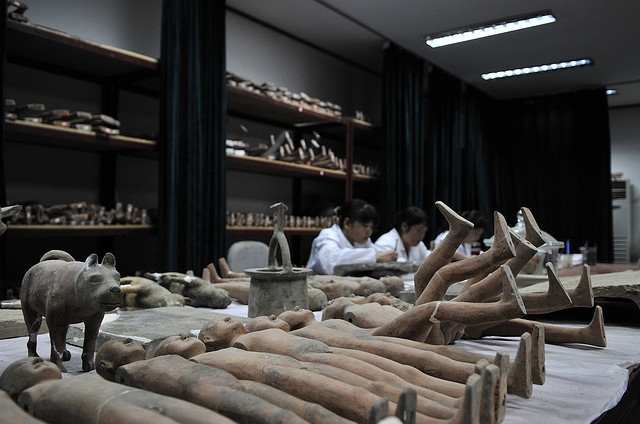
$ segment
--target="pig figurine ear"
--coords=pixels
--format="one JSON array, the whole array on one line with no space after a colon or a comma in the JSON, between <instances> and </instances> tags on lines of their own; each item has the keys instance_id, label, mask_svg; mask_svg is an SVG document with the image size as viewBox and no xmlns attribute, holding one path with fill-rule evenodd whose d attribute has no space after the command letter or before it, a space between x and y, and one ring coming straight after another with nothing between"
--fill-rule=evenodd
<instances>
[{"instance_id":1,"label":"pig figurine ear","mask_svg":"<svg viewBox=\"0 0 640 424\"><path fill-rule=\"evenodd\" d=\"M92 267L95 267L97 264L98 260L98 256L94 253L87 257L87 258L84 265L84 269L87 270Z\"/></svg>"},{"instance_id":2,"label":"pig figurine ear","mask_svg":"<svg viewBox=\"0 0 640 424\"><path fill-rule=\"evenodd\" d=\"M102 265L103 265L115 268L116 262L114 255L111 253L107 252L103 258Z\"/></svg>"}]
</instances>

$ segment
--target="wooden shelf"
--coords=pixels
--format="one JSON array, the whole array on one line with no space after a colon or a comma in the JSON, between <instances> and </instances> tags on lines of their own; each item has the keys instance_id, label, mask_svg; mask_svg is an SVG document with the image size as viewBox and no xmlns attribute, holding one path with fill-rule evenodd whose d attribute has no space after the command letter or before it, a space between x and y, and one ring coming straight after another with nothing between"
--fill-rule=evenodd
<instances>
[{"instance_id":1,"label":"wooden shelf","mask_svg":"<svg viewBox=\"0 0 640 424\"><path fill-rule=\"evenodd\" d=\"M340 180L346 180L346 172L342 171L323 168L303 164L291 163L282 161L267 159L260 157L247 156L227 155L227 165L229 169L264 173L274 175L283 175L295 177L322 178L326 178Z\"/></svg>"},{"instance_id":2,"label":"wooden shelf","mask_svg":"<svg viewBox=\"0 0 640 424\"><path fill-rule=\"evenodd\" d=\"M158 76L158 60L151 57L84 39L61 31L30 23L24 23L7 20L7 56L9 62L26 64L33 67L43 63L43 68L78 77L83 76L92 79L106 79L118 80L120 84L128 84Z\"/></svg>"},{"instance_id":3,"label":"wooden shelf","mask_svg":"<svg viewBox=\"0 0 640 424\"><path fill-rule=\"evenodd\" d=\"M156 141L119 135L111 136L100 136L93 132L46 124L23 121L5 121L7 140L28 143L87 150L106 151L155 151L157 145Z\"/></svg>"},{"instance_id":4,"label":"wooden shelf","mask_svg":"<svg viewBox=\"0 0 640 424\"><path fill-rule=\"evenodd\" d=\"M319 109L314 109L274 99L263 94L232 86L227 86L227 98L228 108L231 113L240 116L246 116L254 120L258 120L280 124L299 125L306 125L313 123L320 125L340 125L343 123L341 117L330 114Z\"/></svg>"},{"instance_id":5,"label":"wooden shelf","mask_svg":"<svg viewBox=\"0 0 640 424\"><path fill-rule=\"evenodd\" d=\"M244 235L248 236L269 235L273 234L274 229L271 227L245 226L227 226L226 229L229 234L234 235ZM314 236L318 235L322 228L315 227L311 228L285 227L284 230L285 235L306 236Z\"/></svg>"},{"instance_id":6,"label":"wooden shelf","mask_svg":"<svg viewBox=\"0 0 640 424\"><path fill-rule=\"evenodd\" d=\"M155 233L156 227L152 225L124 225L67 225L18 225L8 224L7 234L12 237L59 237L63 236L78 237L113 236L150 235Z\"/></svg>"}]
</instances>

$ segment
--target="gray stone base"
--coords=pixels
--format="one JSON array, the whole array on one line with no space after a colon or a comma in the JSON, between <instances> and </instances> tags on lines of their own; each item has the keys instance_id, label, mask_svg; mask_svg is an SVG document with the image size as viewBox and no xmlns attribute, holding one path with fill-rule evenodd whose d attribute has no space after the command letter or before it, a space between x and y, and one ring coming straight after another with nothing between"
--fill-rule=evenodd
<instances>
[{"instance_id":1,"label":"gray stone base","mask_svg":"<svg viewBox=\"0 0 640 424\"><path fill-rule=\"evenodd\" d=\"M130 311L119 311L106 315L101 326L96 348L106 341L115 338L130 338L139 342L143 345L149 354L157 344L169 336L189 333L196 336L204 324L214 319L227 317L232 315L210 311L206 309L176 306ZM84 324L71 324L67 336L67 343L75 346L82 347L84 336ZM248 318L233 316L234 320L246 323Z\"/></svg>"}]
</instances>

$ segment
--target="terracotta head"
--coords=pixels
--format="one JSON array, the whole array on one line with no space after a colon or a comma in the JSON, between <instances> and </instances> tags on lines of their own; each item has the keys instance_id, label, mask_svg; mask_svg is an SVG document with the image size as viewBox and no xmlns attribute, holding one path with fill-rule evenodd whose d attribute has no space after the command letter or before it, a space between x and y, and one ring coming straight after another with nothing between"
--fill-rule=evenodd
<instances>
[{"instance_id":1,"label":"terracotta head","mask_svg":"<svg viewBox=\"0 0 640 424\"><path fill-rule=\"evenodd\" d=\"M52 380L62 379L62 375L58 366L51 362L44 361L39 357L26 357L18 360L9 365L0 376L0 389L5 391L16 401L21 392L41 382Z\"/></svg>"},{"instance_id":2,"label":"terracotta head","mask_svg":"<svg viewBox=\"0 0 640 424\"><path fill-rule=\"evenodd\" d=\"M200 331L198 338L200 340L205 344L207 352L218 350L232 346L233 342L240 336L247 333L247 330L242 322L238 321L233 321L231 317L224 317L226 318L216 319L205 324Z\"/></svg>"},{"instance_id":3,"label":"terracotta head","mask_svg":"<svg viewBox=\"0 0 640 424\"><path fill-rule=\"evenodd\" d=\"M146 352L142 345L130 338L124 339L115 339L109 340L102 344L96 353L95 361L97 374L109 381L115 381L115 373L120 366L136 361L146 359Z\"/></svg>"},{"instance_id":4,"label":"terracotta head","mask_svg":"<svg viewBox=\"0 0 640 424\"><path fill-rule=\"evenodd\" d=\"M179 335L170 336L166 338L159 344L154 353L154 356L169 355L176 354L174 355L179 355L187 359L206 352L206 346L201 340L186 333Z\"/></svg>"}]
</instances>

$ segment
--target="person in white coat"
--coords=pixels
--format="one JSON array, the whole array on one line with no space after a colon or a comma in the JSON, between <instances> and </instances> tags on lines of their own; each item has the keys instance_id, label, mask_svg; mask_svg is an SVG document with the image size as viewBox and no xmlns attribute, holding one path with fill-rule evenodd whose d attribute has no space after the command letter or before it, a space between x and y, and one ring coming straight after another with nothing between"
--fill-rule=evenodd
<instances>
[{"instance_id":1,"label":"person in white coat","mask_svg":"<svg viewBox=\"0 0 640 424\"><path fill-rule=\"evenodd\" d=\"M353 199L346 202L337 210L338 222L330 227L322 230L312 243L310 256L306 267L312 269L314 274L323 275L332 275L336 265L384 262L395 261L399 255L394 250L380 248L373 244L370 238L378 219L378 212L374 206L361 199Z\"/></svg>"},{"instance_id":2,"label":"person in white coat","mask_svg":"<svg viewBox=\"0 0 640 424\"><path fill-rule=\"evenodd\" d=\"M376 240L375 244L383 249L394 249L398 254L397 262L422 262L430 253L423 241L428 227L427 223L428 219L427 214L421 209L415 206L411 206L397 213L394 220L394 228L382 235Z\"/></svg>"},{"instance_id":3,"label":"person in white coat","mask_svg":"<svg viewBox=\"0 0 640 424\"><path fill-rule=\"evenodd\" d=\"M481 244L480 240L483 234L488 227L488 222L484 215L478 210L468 210L462 212L460 215L474 225L468 236L461 244L453 256L451 261L459 261L482 253ZM444 238L449 231L443 231L435 238L434 245L437 246Z\"/></svg>"}]
</instances>

